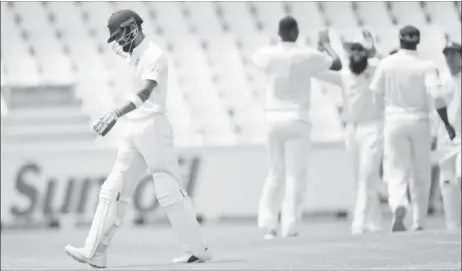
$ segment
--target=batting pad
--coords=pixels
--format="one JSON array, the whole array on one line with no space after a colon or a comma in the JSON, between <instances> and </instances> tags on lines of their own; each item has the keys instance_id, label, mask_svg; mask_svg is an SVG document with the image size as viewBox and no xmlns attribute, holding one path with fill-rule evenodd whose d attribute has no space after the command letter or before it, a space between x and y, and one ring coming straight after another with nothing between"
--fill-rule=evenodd
<instances>
[{"instance_id":1,"label":"batting pad","mask_svg":"<svg viewBox=\"0 0 462 271\"><path fill-rule=\"evenodd\" d=\"M166 208L167 215L169 219L173 229L177 237L181 241L183 250L187 253L193 254L194 256L199 257L205 252L206 246L202 238L199 225L196 218L196 214L193 209L192 204L190 198L187 196L175 204Z\"/></svg>"},{"instance_id":2,"label":"batting pad","mask_svg":"<svg viewBox=\"0 0 462 271\"><path fill-rule=\"evenodd\" d=\"M164 207L175 234L179 239L185 252L195 255L196 257L200 257L205 252L205 245L202 239L199 225L197 221L196 214L193 208L192 203L187 193L183 190L178 181L170 174L166 172L158 172L153 174L153 178L155 183L156 194L160 205Z\"/></svg>"},{"instance_id":3,"label":"batting pad","mask_svg":"<svg viewBox=\"0 0 462 271\"><path fill-rule=\"evenodd\" d=\"M461 225L461 188L460 183L451 182L447 182L442 184L440 188L443 200L443 205L446 224L447 228L451 230L455 230L460 229Z\"/></svg>"},{"instance_id":4,"label":"batting pad","mask_svg":"<svg viewBox=\"0 0 462 271\"><path fill-rule=\"evenodd\" d=\"M90 258L95 254L96 250L99 246L101 244L108 246L117 228L120 226L128 204L128 200L122 200L119 193L113 193L113 191L105 191L103 185L100 195L99 201L89 233L85 243L85 257Z\"/></svg>"}]
</instances>

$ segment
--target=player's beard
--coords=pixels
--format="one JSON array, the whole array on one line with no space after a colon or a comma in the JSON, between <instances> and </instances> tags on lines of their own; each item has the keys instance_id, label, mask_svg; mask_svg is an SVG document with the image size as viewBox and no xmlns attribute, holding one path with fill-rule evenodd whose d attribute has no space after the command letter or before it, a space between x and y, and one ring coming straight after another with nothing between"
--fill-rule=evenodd
<instances>
[{"instance_id":1,"label":"player's beard","mask_svg":"<svg viewBox=\"0 0 462 271\"><path fill-rule=\"evenodd\" d=\"M127 38L124 40L128 41L123 44L120 44L120 45L122 48L123 52L127 53L131 53L131 52L134 48L133 44L135 40L136 35L135 31L133 31L129 33Z\"/></svg>"},{"instance_id":2,"label":"player's beard","mask_svg":"<svg viewBox=\"0 0 462 271\"><path fill-rule=\"evenodd\" d=\"M133 48L133 44L134 40L132 40L128 42L122 46L122 50L126 53L130 53L131 52Z\"/></svg>"},{"instance_id":3,"label":"player's beard","mask_svg":"<svg viewBox=\"0 0 462 271\"><path fill-rule=\"evenodd\" d=\"M356 59L352 56L350 56L349 61L349 68L354 74L358 75L360 74L366 69L368 64L368 60L367 56L363 57L359 58L361 59Z\"/></svg>"}]
</instances>

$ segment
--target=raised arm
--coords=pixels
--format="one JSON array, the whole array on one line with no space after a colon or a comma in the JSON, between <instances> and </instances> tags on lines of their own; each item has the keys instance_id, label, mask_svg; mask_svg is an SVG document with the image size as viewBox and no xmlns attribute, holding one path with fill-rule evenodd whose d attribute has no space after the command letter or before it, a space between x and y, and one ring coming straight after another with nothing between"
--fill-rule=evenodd
<instances>
[{"instance_id":1,"label":"raised arm","mask_svg":"<svg viewBox=\"0 0 462 271\"><path fill-rule=\"evenodd\" d=\"M323 52L327 54L332 60L331 65L330 63L329 69L335 71L339 71L342 69L342 65L340 57L338 55L333 48L330 42L329 34L328 30L323 30L318 33L318 49Z\"/></svg>"},{"instance_id":2,"label":"raised arm","mask_svg":"<svg viewBox=\"0 0 462 271\"><path fill-rule=\"evenodd\" d=\"M377 51L375 43L375 38L374 40L373 34L371 30L367 28L362 29L362 33L364 41L364 45L367 50L369 59L370 58L375 58L379 60L383 58L383 55L382 55Z\"/></svg>"}]
</instances>

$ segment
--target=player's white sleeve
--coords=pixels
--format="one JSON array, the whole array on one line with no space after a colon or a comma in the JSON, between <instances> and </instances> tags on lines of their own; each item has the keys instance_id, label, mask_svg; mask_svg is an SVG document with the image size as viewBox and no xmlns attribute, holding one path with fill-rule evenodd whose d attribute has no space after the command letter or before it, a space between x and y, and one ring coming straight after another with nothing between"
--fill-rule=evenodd
<instances>
[{"instance_id":1,"label":"player's white sleeve","mask_svg":"<svg viewBox=\"0 0 462 271\"><path fill-rule=\"evenodd\" d=\"M268 48L259 48L254 54L252 58L253 63L259 68L263 69L267 67L269 64L270 60L270 56Z\"/></svg>"},{"instance_id":2,"label":"player's white sleeve","mask_svg":"<svg viewBox=\"0 0 462 271\"><path fill-rule=\"evenodd\" d=\"M439 72L437 68L435 67L430 67L425 77L425 85L429 94L434 97L438 97L443 95L440 86L441 86L439 76Z\"/></svg>"},{"instance_id":3,"label":"player's white sleeve","mask_svg":"<svg viewBox=\"0 0 462 271\"><path fill-rule=\"evenodd\" d=\"M316 74L315 77L322 81L323 81L334 84L340 87L343 87L343 83L341 73L337 71L333 71L327 70L329 71L326 71Z\"/></svg>"},{"instance_id":4,"label":"player's white sleeve","mask_svg":"<svg viewBox=\"0 0 462 271\"><path fill-rule=\"evenodd\" d=\"M370 90L378 94L383 95L384 95L385 91L385 84L384 73L383 62L381 62L377 67L375 71L374 75L369 86Z\"/></svg>"},{"instance_id":5,"label":"player's white sleeve","mask_svg":"<svg viewBox=\"0 0 462 271\"><path fill-rule=\"evenodd\" d=\"M328 55L318 51L314 51L310 53L309 61L307 63L308 67L314 75L324 72L328 71L332 65L334 61L334 59Z\"/></svg>"},{"instance_id":6,"label":"player's white sleeve","mask_svg":"<svg viewBox=\"0 0 462 271\"><path fill-rule=\"evenodd\" d=\"M151 80L155 81L159 84L159 77L162 72L168 65L168 61L166 57L162 56L161 58L157 60L152 62L150 65L146 65L146 67L143 71L141 77L142 80Z\"/></svg>"},{"instance_id":7,"label":"player's white sleeve","mask_svg":"<svg viewBox=\"0 0 462 271\"><path fill-rule=\"evenodd\" d=\"M431 63L427 62L426 65L428 65L428 70L426 71L425 78L425 86L427 90L427 93L430 99L434 100L434 106L438 109L446 106L445 96L442 90L440 76L439 71L436 66Z\"/></svg>"}]
</instances>

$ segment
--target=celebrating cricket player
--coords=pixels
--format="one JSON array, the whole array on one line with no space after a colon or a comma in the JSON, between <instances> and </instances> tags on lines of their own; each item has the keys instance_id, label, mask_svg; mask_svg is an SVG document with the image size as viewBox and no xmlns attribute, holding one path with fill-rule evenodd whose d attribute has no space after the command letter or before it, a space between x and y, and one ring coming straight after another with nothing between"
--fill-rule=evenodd
<instances>
[{"instance_id":1,"label":"celebrating cricket player","mask_svg":"<svg viewBox=\"0 0 462 271\"><path fill-rule=\"evenodd\" d=\"M142 18L136 13L130 10L120 10L111 15L108 24L110 35L108 43L113 43L113 50L119 55L129 58L129 62L139 81L140 88L128 96L126 103L122 106L107 113L94 125L94 130L101 136L105 136L122 116L127 121L126 134L118 152L117 158L112 170L107 179L102 186L99 195L99 201L89 233L83 248L76 248L69 245L65 247L66 253L79 262L86 263L94 267L106 268L108 246L122 220L134 190L139 180L147 170L152 173L155 184L156 195L160 205L165 208L167 215L176 234L179 238L187 255L173 261L178 262L202 262L208 260L210 256L201 236L200 230L190 198L181 186L179 167L173 144L172 126L166 116L166 102L168 75L168 59L161 49L149 40L142 31Z\"/></svg>"},{"instance_id":2,"label":"celebrating cricket player","mask_svg":"<svg viewBox=\"0 0 462 271\"><path fill-rule=\"evenodd\" d=\"M425 227L425 223L428 207L431 179L431 136L429 115L432 101L434 102L438 113L443 122L451 140L454 138L454 129L449 122L445 103L443 99L435 95L438 85L437 68L433 65L429 65L429 61L420 57L416 50L420 40L420 31L412 26L405 26L399 31L400 45L400 50L395 54L386 57L380 62L370 86L371 90L380 96L385 102L384 151L384 179L387 184L389 197L389 204L393 213L392 231L405 231L404 219L409 205L407 194L407 189L409 185L413 214L413 230L421 230Z\"/></svg>"},{"instance_id":3,"label":"celebrating cricket player","mask_svg":"<svg viewBox=\"0 0 462 271\"><path fill-rule=\"evenodd\" d=\"M297 47L296 42L299 35L299 28L295 19L289 16L279 21L279 35L282 41L274 46L261 48L254 55L253 60L256 65L265 72L267 78L266 101L266 118L268 125L267 152L268 150L269 171L264 186L259 206L258 225L266 232L265 239L271 239L277 236L279 215L281 212L281 237L297 236L299 232L298 224L301 218L307 173L311 131L309 117L311 82L311 78L322 71L341 69L341 61L332 48L326 31L320 33L319 46L325 53L320 52L313 48Z\"/></svg>"},{"instance_id":4,"label":"celebrating cricket player","mask_svg":"<svg viewBox=\"0 0 462 271\"><path fill-rule=\"evenodd\" d=\"M456 230L461 228L461 138L461 74L462 63L461 62L462 48L461 44L451 42L442 50L450 73L442 75L441 81L442 85L442 91L446 99L448 106L448 117L456 132L456 137L452 142L449 138L446 133L440 133L438 139L438 145L437 150L442 156L440 163L440 185L443 201L443 205L447 228L451 230Z\"/></svg>"},{"instance_id":5,"label":"celebrating cricket player","mask_svg":"<svg viewBox=\"0 0 462 271\"><path fill-rule=\"evenodd\" d=\"M344 105L344 114L346 122L346 136L345 140L347 149L352 159L354 176L357 183L357 195L351 233L355 235L367 232L375 232L383 230L381 224L382 219L379 198L380 168L383 152L383 115L384 105L383 100L375 98L376 94L370 91L369 86L376 69L376 62L368 60L373 56L369 52L375 52L375 47L370 31L364 30L364 41L345 42L344 46L347 52L350 64L340 72L328 71L317 76L320 79L338 85L342 90ZM362 43L368 43L373 46L370 47Z\"/></svg>"}]
</instances>

